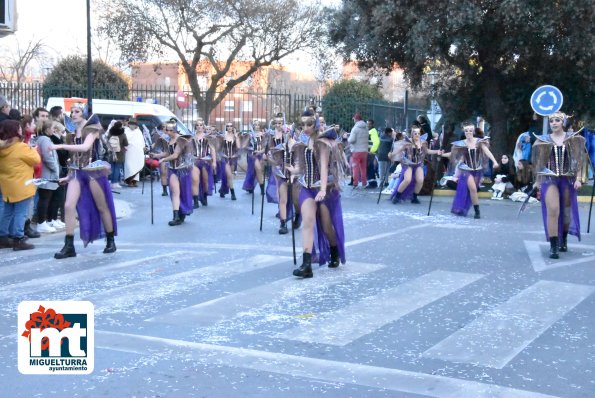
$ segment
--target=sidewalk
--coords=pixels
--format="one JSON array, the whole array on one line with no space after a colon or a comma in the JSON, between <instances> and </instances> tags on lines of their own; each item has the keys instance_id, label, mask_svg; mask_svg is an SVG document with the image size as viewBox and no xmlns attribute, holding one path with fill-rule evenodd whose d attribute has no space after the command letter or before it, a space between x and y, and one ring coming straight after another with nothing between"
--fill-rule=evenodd
<instances>
[{"instance_id":1,"label":"sidewalk","mask_svg":"<svg viewBox=\"0 0 595 398\"><path fill-rule=\"evenodd\" d=\"M581 203L591 203L591 196L592 186L589 185L584 187L579 191L578 202ZM436 188L434 191L434 196L439 197L453 197L456 191L446 188ZM492 196L492 192L481 190L478 193L480 199L490 199ZM367 193L372 193L378 196L378 192L377 188L372 190L366 190ZM431 196L429 195L419 195L422 196ZM383 196L389 196L384 194L383 194ZM588 190L588 195L586 191L586 190Z\"/></svg>"}]
</instances>

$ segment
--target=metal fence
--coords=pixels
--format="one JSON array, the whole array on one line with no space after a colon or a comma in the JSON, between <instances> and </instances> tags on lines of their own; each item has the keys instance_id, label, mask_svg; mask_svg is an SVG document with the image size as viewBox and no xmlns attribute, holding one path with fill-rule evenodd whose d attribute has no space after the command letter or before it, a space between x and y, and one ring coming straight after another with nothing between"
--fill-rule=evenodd
<instances>
[{"instance_id":1,"label":"metal fence","mask_svg":"<svg viewBox=\"0 0 595 398\"><path fill-rule=\"evenodd\" d=\"M340 99L326 100L316 96L282 91L253 92L238 88L228 94L222 102L213 109L209 117L209 123L222 130L225 122L232 122L241 130L248 130L255 120L268 123L274 115L280 112L284 113L288 123L295 122L306 107L313 106L322 111L327 124L339 123L346 130L352 128L352 116L359 111L365 119L374 119L378 130L388 127L405 128L420 114L425 114L426 110L410 107L405 115L404 104L377 100L373 101L361 102L350 99ZM97 85L93 87L94 98L156 103L164 106L172 111L191 129L197 119L204 116L199 115L192 92L183 92L188 107L182 108L177 107L178 88L169 86L149 86L135 85L131 87L107 85ZM86 86L76 86L48 87L40 83L28 83L0 82L0 95L5 96L14 107L20 110L22 114L31 114L37 107L44 107L49 97L79 97L86 98Z\"/></svg>"}]
</instances>

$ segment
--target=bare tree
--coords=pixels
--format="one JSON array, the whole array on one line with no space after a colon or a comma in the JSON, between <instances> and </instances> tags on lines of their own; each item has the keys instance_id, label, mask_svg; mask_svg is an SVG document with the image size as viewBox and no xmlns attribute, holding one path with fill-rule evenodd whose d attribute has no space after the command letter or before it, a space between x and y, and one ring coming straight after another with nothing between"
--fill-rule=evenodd
<instances>
[{"instance_id":1,"label":"bare tree","mask_svg":"<svg viewBox=\"0 0 595 398\"><path fill-rule=\"evenodd\" d=\"M299 50L314 45L321 30L319 5L305 5L296 0L104 0L98 8L103 14L100 28L118 44L126 62L145 61L153 57L161 58L172 53L178 58L187 78L201 115L208 119L211 110L215 108L235 86L245 81L260 68L270 65ZM198 71L206 61L209 67L206 91L201 90L198 79L204 76L204 71ZM245 61L247 66L243 68L235 68L234 76L229 75L236 61Z\"/></svg>"},{"instance_id":2,"label":"bare tree","mask_svg":"<svg viewBox=\"0 0 595 398\"><path fill-rule=\"evenodd\" d=\"M9 82L15 82L19 84L23 82L29 73L28 67L29 67L32 61L37 60L40 62L45 53L45 44L43 39L34 39L27 42L25 46L21 46L18 40L16 42L16 49L9 51L5 51L0 64L0 79Z\"/></svg>"},{"instance_id":3,"label":"bare tree","mask_svg":"<svg viewBox=\"0 0 595 398\"><path fill-rule=\"evenodd\" d=\"M31 76L32 63L37 62L40 68L44 65L46 53L46 46L43 39L31 39L23 47L15 37L15 46L4 47L0 55L0 81L7 82L3 95L11 100L12 106L24 112L30 112L32 105L32 101L21 89L27 77Z\"/></svg>"}]
</instances>

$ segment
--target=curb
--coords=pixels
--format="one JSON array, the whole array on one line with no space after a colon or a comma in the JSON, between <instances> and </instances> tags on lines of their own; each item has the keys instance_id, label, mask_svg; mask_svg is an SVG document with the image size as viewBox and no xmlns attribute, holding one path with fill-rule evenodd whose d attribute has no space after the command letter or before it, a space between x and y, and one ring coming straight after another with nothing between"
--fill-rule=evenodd
<instances>
[{"instance_id":1,"label":"curb","mask_svg":"<svg viewBox=\"0 0 595 398\"><path fill-rule=\"evenodd\" d=\"M434 196L439 197L453 197L455 193L455 190L445 189L434 189ZM591 196L583 195L579 195L576 200L580 203L591 203ZM478 194L480 199L490 199L492 196L492 192L480 191ZM375 192L376 195L379 192ZM429 195L423 195L426 196L431 196Z\"/></svg>"}]
</instances>

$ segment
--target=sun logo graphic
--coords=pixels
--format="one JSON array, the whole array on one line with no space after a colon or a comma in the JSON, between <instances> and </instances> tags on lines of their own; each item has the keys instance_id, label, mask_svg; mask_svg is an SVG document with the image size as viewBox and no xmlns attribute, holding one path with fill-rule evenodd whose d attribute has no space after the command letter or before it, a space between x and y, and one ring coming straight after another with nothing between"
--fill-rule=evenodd
<instances>
[{"instance_id":1,"label":"sun logo graphic","mask_svg":"<svg viewBox=\"0 0 595 398\"><path fill-rule=\"evenodd\" d=\"M94 366L94 308L92 303L87 301L22 301L18 307L18 367L20 372L24 374L91 374Z\"/></svg>"}]
</instances>

